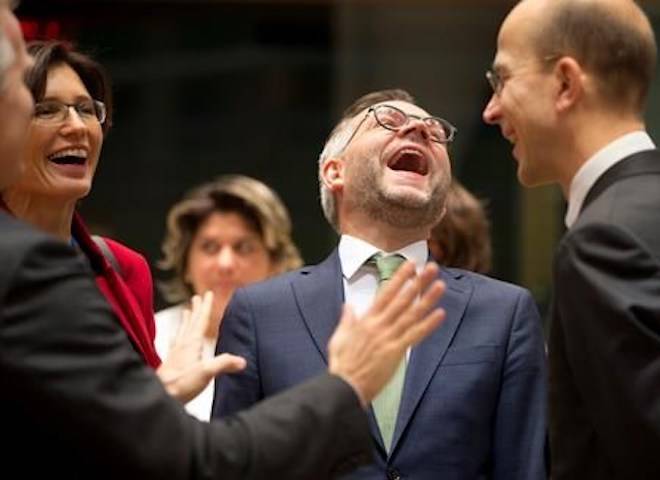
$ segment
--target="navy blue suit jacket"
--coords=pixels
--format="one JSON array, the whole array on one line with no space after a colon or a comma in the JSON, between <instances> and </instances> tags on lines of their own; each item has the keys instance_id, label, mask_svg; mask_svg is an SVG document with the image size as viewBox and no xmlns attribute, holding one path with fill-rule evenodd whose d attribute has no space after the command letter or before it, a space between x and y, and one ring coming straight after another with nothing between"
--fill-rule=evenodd
<instances>
[{"instance_id":1,"label":"navy blue suit jacket","mask_svg":"<svg viewBox=\"0 0 660 480\"><path fill-rule=\"evenodd\" d=\"M544 451L546 428L547 377L543 335L539 316L530 294L522 288L462 270L442 269L440 275L448 287L439 304L446 310L446 319L440 328L412 350L406 374L404 389L390 455L386 453L372 410L368 414L375 447L376 463L356 471L350 478L377 479L389 478L434 479L545 479ZM337 324L344 297L340 263L336 249L324 262L237 291L226 311L218 351L235 353L247 359L247 369L240 374L223 376L217 380L213 416L226 416L315 375L327 368L327 343Z\"/></svg>"}]
</instances>

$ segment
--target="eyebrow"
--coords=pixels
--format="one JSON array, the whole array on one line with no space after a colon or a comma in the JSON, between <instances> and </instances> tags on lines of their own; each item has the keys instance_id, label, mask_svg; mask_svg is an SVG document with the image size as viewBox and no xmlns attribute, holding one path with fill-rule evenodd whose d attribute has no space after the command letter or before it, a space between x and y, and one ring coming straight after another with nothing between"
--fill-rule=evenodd
<instances>
[{"instance_id":1,"label":"eyebrow","mask_svg":"<svg viewBox=\"0 0 660 480\"><path fill-rule=\"evenodd\" d=\"M76 95L74 98L74 102L78 102L85 101L94 100L94 99L91 95L81 94L80 95ZM46 101L56 101L62 103L67 103L60 99L60 97L51 95L47 95L49 96L45 96L40 100L41 102Z\"/></svg>"}]
</instances>

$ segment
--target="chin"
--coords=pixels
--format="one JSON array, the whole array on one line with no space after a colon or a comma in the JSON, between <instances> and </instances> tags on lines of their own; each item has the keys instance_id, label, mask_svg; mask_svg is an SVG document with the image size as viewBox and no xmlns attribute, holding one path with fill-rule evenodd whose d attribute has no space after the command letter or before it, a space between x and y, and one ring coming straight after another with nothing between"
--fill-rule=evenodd
<instances>
[{"instance_id":1,"label":"chin","mask_svg":"<svg viewBox=\"0 0 660 480\"><path fill-rule=\"evenodd\" d=\"M418 207L426 204L430 199L431 194L427 191L418 187L410 186L399 186L395 188L391 188L384 192L386 198L395 203L399 203L403 205L410 205Z\"/></svg>"}]
</instances>

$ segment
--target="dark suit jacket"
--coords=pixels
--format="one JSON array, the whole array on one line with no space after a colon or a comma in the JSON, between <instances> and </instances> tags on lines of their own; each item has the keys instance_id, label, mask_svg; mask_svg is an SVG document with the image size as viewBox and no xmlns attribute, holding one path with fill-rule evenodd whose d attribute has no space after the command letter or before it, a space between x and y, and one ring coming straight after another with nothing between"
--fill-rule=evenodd
<instances>
[{"instance_id":1,"label":"dark suit jacket","mask_svg":"<svg viewBox=\"0 0 660 480\"><path fill-rule=\"evenodd\" d=\"M576 222L561 241L555 261L555 291L550 343L551 387L551 446L554 480L660 479L660 152L650 151L631 156L607 171L592 188Z\"/></svg>"},{"instance_id":2,"label":"dark suit jacket","mask_svg":"<svg viewBox=\"0 0 660 480\"><path fill-rule=\"evenodd\" d=\"M209 426L187 415L175 400L168 396L151 369L145 366L95 285L86 266L68 246L0 213L0 422L3 438L2 469L22 478L205 479L327 478L369 460L370 446L367 419L351 387L336 377L323 374L305 385L246 412Z\"/></svg>"},{"instance_id":3,"label":"dark suit jacket","mask_svg":"<svg viewBox=\"0 0 660 480\"><path fill-rule=\"evenodd\" d=\"M375 419L370 411L371 430L375 445L376 464L355 472L354 478L380 479L402 477L416 480L433 479L544 479L543 449L546 426L546 367L541 325L537 311L528 292L518 287L465 271L446 269L440 274L448 287L440 303L447 313L445 323L411 352L399 415L394 434L391 455L386 455ZM327 356L326 346L338 320L343 299L342 275L336 251L324 262L236 292L225 314L219 350L245 355L249 364L245 373L223 377L216 384L214 417L230 414L311 377L326 368Z\"/></svg>"}]
</instances>

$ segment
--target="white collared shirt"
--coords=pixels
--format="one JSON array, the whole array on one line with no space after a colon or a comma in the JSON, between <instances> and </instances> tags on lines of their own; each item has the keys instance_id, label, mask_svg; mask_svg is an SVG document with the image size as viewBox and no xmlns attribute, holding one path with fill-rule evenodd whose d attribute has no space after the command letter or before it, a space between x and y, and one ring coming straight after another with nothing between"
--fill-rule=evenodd
<instances>
[{"instance_id":1,"label":"white collared shirt","mask_svg":"<svg viewBox=\"0 0 660 480\"><path fill-rule=\"evenodd\" d=\"M343 282L345 302L353 308L354 313L358 316L363 315L372 304L378 288L378 273L375 268L363 264L376 253L381 252L387 255L397 253L414 262L419 275L428 261L428 247L426 241L422 240L406 246L394 252L385 252L366 242L350 235L342 235L339 242L338 251L343 277Z\"/></svg>"},{"instance_id":2,"label":"white collared shirt","mask_svg":"<svg viewBox=\"0 0 660 480\"><path fill-rule=\"evenodd\" d=\"M584 163L573 178L569 189L568 208L565 218L565 223L568 229L575 223L587 194L599 178L608 170L616 164L629 156L644 151L656 149L654 142L645 131L636 131L620 137L600 150Z\"/></svg>"}]
</instances>

